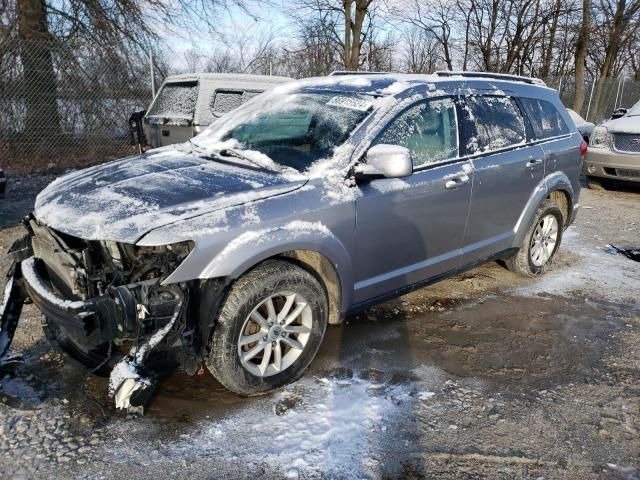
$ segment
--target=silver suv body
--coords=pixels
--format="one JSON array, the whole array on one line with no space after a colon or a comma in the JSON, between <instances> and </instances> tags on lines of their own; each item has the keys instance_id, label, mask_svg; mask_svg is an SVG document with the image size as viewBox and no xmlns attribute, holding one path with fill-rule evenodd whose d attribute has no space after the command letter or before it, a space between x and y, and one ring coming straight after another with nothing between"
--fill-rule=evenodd
<instances>
[{"instance_id":1,"label":"silver suv body","mask_svg":"<svg viewBox=\"0 0 640 480\"><path fill-rule=\"evenodd\" d=\"M585 159L584 169L591 187L599 188L602 181L631 182L640 182L640 102L638 102L622 116L605 122L594 129L590 141L589 150Z\"/></svg>"},{"instance_id":2,"label":"silver suv body","mask_svg":"<svg viewBox=\"0 0 640 480\"><path fill-rule=\"evenodd\" d=\"M560 243L563 230L573 221L578 207L582 138L554 91L530 79L443 74L430 76L364 75L312 79L281 86L233 111L188 143L161 149L61 177L38 196L34 213L27 223L28 236L12 249L16 262L13 290L8 286L4 322L16 317L20 300L27 296L46 314L45 330L49 337L87 365L111 368L111 389L120 407L140 406L154 377L154 358L173 358L177 366L193 374L202 361L226 387L245 396L264 392L298 378L314 357L328 324L340 323L348 313L491 260L503 259L511 270L533 277L547 270Z\"/></svg>"}]
</instances>

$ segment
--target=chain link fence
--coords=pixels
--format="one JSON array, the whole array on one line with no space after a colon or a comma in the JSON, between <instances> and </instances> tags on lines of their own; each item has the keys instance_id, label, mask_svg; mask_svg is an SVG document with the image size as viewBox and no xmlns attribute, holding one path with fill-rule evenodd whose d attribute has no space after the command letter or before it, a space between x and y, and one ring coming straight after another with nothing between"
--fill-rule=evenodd
<instances>
[{"instance_id":1,"label":"chain link fence","mask_svg":"<svg viewBox=\"0 0 640 480\"><path fill-rule=\"evenodd\" d=\"M585 97L582 109L578 113L587 120L597 124L607 119L618 107L629 108L640 100L640 82L635 80L631 77L626 77L600 79L595 81L589 80L585 82ZM562 101L567 108L573 107L576 92L574 76L554 77L544 79L548 86L559 90ZM596 106L598 84L601 84L601 91L600 100Z\"/></svg>"},{"instance_id":2,"label":"chain link fence","mask_svg":"<svg viewBox=\"0 0 640 480\"><path fill-rule=\"evenodd\" d=\"M151 78L148 59L144 53L128 52L90 46L81 42L33 41L11 39L0 42L0 167L11 172L22 172L56 170L99 163L124 156L133 152L129 144L128 119L132 112L147 108L152 98ZM640 99L640 82L627 78L603 79L599 104L596 110L597 89L590 80L585 86L585 100L581 115L596 123L608 118L617 107L630 107ZM575 92L575 84L572 76L546 78L547 85L559 90L564 104L572 108Z\"/></svg>"},{"instance_id":3,"label":"chain link fence","mask_svg":"<svg viewBox=\"0 0 640 480\"><path fill-rule=\"evenodd\" d=\"M38 171L90 165L131 154L128 133L128 119L132 112L147 108L152 98L148 62L141 65L122 52L92 47L82 43L46 41L48 42L16 40L0 41L0 167L12 172Z\"/></svg>"}]
</instances>

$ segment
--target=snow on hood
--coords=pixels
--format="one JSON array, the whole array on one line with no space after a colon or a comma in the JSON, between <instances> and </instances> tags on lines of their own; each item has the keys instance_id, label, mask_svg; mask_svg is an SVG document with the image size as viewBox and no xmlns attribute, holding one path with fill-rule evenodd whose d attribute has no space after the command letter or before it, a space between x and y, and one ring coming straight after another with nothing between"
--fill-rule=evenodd
<instances>
[{"instance_id":1,"label":"snow on hood","mask_svg":"<svg viewBox=\"0 0 640 480\"><path fill-rule=\"evenodd\" d=\"M611 132L618 133L625 133L640 134L640 115L630 116L627 115L616 119L606 121L603 125Z\"/></svg>"},{"instance_id":2,"label":"snow on hood","mask_svg":"<svg viewBox=\"0 0 640 480\"><path fill-rule=\"evenodd\" d=\"M225 208L289 192L303 186L306 180L292 181L282 176L221 163L205 159L176 148L153 151L141 157L132 157L73 173L57 179L41 192L36 199L34 214L39 221L54 229L70 235L88 240L111 240L129 243L134 243L151 230L182 220Z\"/></svg>"}]
</instances>

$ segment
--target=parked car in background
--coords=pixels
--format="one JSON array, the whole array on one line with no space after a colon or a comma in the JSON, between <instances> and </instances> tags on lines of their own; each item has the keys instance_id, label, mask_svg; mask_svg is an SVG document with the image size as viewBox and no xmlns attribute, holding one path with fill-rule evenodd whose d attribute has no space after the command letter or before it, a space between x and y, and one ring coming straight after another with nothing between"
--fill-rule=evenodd
<instances>
[{"instance_id":1,"label":"parked car in background","mask_svg":"<svg viewBox=\"0 0 640 480\"><path fill-rule=\"evenodd\" d=\"M590 141L589 147L584 164L584 171L587 177L589 187L595 189L603 189L603 182L629 182L640 183L640 101L618 118L611 119L594 128Z\"/></svg>"},{"instance_id":2,"label":"parked car in background","mask_svg":"<svg viewBox=\"0 0 640 480\"><path fill-rule=\"evenodd\" d=\"M214 121L259 94L275 86L293 80L287 77L243 74L200 73L170 76L166 79L142 119L142 127L149 147L154 148L188 141Z\"/></svg>"},{"instance_id":3,"label":"parked car in background","mask_svg":"<svg viewBox=\"0 0 640 480\"><path fill-rule=\"evenodd\" d=\"M45 313L45 331L52 342L92 368L111 368L110 388L118 407L139 406L159 375L153 361L174 359L168 363L194 375L203 363L225 387L241 395L258 395L299 378L317 353L328 324L340 324L348 314L485 262L501 258L512 271L531 278L547 271L579 206L580 174L586 145L555 92L536 79L486 73L440 72L436 75L351 75L302 80L267 93L213 123L207 130L189 142L66 175L42 191L26 224L29 233L13 247L14 277L9 279L0 331L8 332L27 297Z\"/></svg>"},{"instance_id":4,"label":"parked car in background","mask_svg":"<svg viewBox=\"0 0 640 480\"><path fill-rule=\"evenodd\" d=\"M626 114L628 110L628 109L623 107L619 107L613 111L609 119L612 120L620 118Z\"/></svg>"},{"instance_id":5,"label":"parked car in background","mask_svg":"<svg viewBox=\"0 0 640 480\"><path fill-rule=\"evenodd\" d=\"M591 122L588 122L577 113L573 110L567 108L567 112L568 112L576 127L583 137L583 139L589 144L589 139L595 127L595 124Z\"/></svg>"}]
</instances>

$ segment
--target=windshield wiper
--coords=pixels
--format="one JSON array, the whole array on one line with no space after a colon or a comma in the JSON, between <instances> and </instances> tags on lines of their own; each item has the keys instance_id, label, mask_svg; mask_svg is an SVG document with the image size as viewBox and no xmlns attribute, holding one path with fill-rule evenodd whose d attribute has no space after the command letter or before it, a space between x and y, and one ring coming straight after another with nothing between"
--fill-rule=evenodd
<instances>
[{"instance_id":1,"label":"windshield wiper","mask_svg":"<svg viewBox=\"0 0 640 480\"><path fill-rule=\"evenodd\" d=\"M232 148L227 148L215 153L217 153L225 157L234 157L243 160L247 161L261 169L274 173L280 173L280 169L275 169L270 165L266 165L254 159L249 156L242 153L242 152Z\"/></svg>"}]
</instances>

